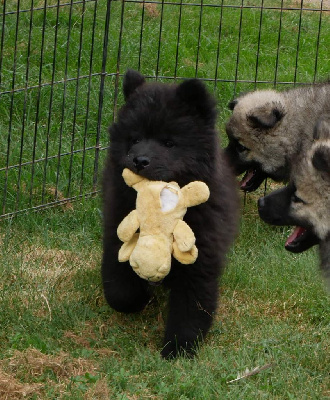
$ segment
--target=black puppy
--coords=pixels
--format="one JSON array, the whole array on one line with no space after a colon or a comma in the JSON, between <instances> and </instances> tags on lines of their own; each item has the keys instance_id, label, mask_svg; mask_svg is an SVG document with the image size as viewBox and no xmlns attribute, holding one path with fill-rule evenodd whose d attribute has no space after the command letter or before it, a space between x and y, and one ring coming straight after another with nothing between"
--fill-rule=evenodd
<instances>
[{"instance_id":1,"label":"black puppy","mask_svg":"<svg viewBox=\"0 0 330 400\"><path fill-rule=\"evenodd\" d=\"M184 219L195 233L198 258L194 264L185 266L172 259L171 273L165 278L164 283L170 290L169 310L162 352L163 357L174 357L182 353L193 356L198 342L203 338L210 328L217 305L218 295L218 278L225 262L226 254L233 241L237 229L238 205L235 180L223 157L215 127L216 113L214 100L208 93L204 85L196 79L187 80L179 85L169 85L158 83L146 83L144 77L136 71L130 70L125 74L123 89L126 102L119 112L117 122L110 127L110 146L103 177L104 229L102 276L105 296L110 306L118 311L127 313L141 311L149 301L152 294L152 287L135 273L128 263L118 263L118 253L121 243L116 232L118 225L127 214L135 208L136 191L126 185L122 177L123 168L129 168L134 172L151 180L176 181L181 187L192 181L200 180L206 183L210 190L210 198L206 203L188 209Z\"/></svg>"}]
</instances>

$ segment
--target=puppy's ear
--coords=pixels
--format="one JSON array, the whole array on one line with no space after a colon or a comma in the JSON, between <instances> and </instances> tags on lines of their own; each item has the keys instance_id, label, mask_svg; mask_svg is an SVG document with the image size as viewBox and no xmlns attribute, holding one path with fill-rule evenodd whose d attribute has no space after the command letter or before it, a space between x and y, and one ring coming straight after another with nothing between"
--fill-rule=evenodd
<instances>
[{"instance_id":1,"label":"puppy's ear","mask_svg":"<svg viewBox=\"0 0 330 400\"><path fill-rule=\"evenodd\" d=\"M137 88L138 87L145 83L145 79L143 75L136 71L129 68L124 76L123 89L123 90L125 101L129 98L129 97Z\"/></svg>"},{"instance_id":2,"label":"puppy's ear","mask_svg":"<svg viewBox=\"0 0 330 400\"><path fill-rule=\"evenodd\" d=\"M230 101L228 105L228 107L232 112L238 103L240 99L249 93L250 92L240 92L237 97Z\"/></svg>"},{"instance_id":3,"label":"puppy's ear","mask_svg":"<svg viewBox=\"0 0 330 400\"><path fill-rule=\"evenodd\" d=\"M188 105L192 114L196 114L196 113L204 119L211 123L215 123L216 113L216 103L213 97L208 92L206 87L200 80L196 79L188 79L181 83L177 88L177 95L182 101Z\"/></svg>"},{"instance_id":4,"label":"puppy's ear","mask_svg":"<svg viewBox=\"0 0 330 400\"><path fill-rule=\"evenodd\" d=\"M316 124L313 137L314 137L315 140L326 139L330 139L330 116L326 115L321 117L320 117Z\"/></svg>"},{"instance_id":5,"label":"puppy's ear","mask_svg":"<svg viewBox=\"0 0 330 400\"><path fill-rule=\"evenodd\" d=\"M238 103L238 99L234 99L230 101L228 105L228 108L232 111L233 111L235 107Z\"/></svg>"},{"instance_id":6,"label":"puppy's ear","mask_svg":"<svg viewBox=\"0 0 330 400\"><path fill-rule=\"evenodd\" d=\"M322 144L316 148L312 158L312 163L315 169L321 172L325 172L327 174L325 175L329 177L330 180L330 148L328 145Z\"/></svg>"},{"instance_id":7,"label":"puppy's ear","mask_svg":"<svg viewBox=\"0 0 330 400\"><path fill-rule=\"evenodd\" d=\"M268 103L263 106L257 108L250 113L247 117L248 120L252 126L252 127L262 129L268 129L272 128L283 118L285 114L283 108L280 104L274 104Z\"/></svg>"}]
</instances>

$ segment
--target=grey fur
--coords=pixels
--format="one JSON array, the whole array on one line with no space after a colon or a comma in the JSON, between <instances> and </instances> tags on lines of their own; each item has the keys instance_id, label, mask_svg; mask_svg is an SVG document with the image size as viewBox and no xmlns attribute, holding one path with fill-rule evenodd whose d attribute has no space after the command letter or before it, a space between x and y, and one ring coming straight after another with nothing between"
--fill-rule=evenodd
<instances>
[{"instance_id":1,"label":"grey fur","mask_svg":"<svg viewBox=\"0 0 330 400\"><path fill-rule=\"evenodd\" d=\"M281 92L273 90L261 90L248 93L236 99L231 105L233 112L226 126L229 143L226 152L237 174L241 174L251 168L264 174L263 178L268 176L277 181L285 181L289 179L292 163L296 156L310 146L313 140L313 135L315 124L322 114L330 114L330 82L305 86ZM251 191L256 189L261 183L263 179L259 179L258 183L249 187L243 185L242 189Z\"/></svg>"},{"instance_id":2,"label":"grey fur","mask_svg":"<svg viewBox=\"0 0 330 400\"><path fill-rule=\"evenodd\" d=\"M320 118L316 125L315 131L313 135L314 139L310 147L300 154L293 166L289 183L287 187L271 193L258 201L259 213L262 219L271 224L280 225L297 225L307 229L300 237L291 235L286 244L288 250L296 252L304 251L314 244L319 243L321 270L330 288L330 114ZM310 239L314 235L317 240ZM305 244L308 239L309 245Z\"/></svg>"},{"instance_id":3,"label":"grey fur","mask_svg":"<svg viewBox=\"0 0 330 400\"><path fill-rule=\"evenodd\" d=\"M323 128L327 123L328 129L328 135L315 140L307 151L302 153L293 167L290 180L296 188L295 195L303 201L292 204L292 214L295 218L307 221L312 226L315 233L322 241L330 234L330 115L327 117L323 117L322 122L317 125Z\"/></svg>"}]
</instances>

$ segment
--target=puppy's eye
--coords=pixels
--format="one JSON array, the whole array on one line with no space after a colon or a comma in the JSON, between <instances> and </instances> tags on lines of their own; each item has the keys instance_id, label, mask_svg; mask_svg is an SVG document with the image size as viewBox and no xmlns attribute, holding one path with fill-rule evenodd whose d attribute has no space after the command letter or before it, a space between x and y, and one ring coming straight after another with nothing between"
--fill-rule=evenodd
<instances>
[{"instance_id":1,"label":"puppy's eye","mask_svg":"<svg viewBox=\"0 0 330 400\"><path fill-rule=\"evenodd\" d=\"M135 139L132 139L132 144L134 145L139 143L140 141L141 140L137 138L133 138Z\"/></svg>"},{"instance_id":2,"label":"puppy's eye","mask_svg":"<svg viewBox=\"0 0 330 400\"><path fill-rule=\"evenodd\" d=\"M305 201L300 198L295 194L294 193L291 197L291 202L294 203L300 203L305 204Z\"/></svg>"},{"instance_id":3,"label":"puppy's eye","mask_svg":"<svg viewBox=\"0 0 330 400\"><path fill-rule=\"evenodd\" d=\"M249 149L242 145L241 143L237 142L236 147L236 148L239 153L249 150Z\"/></svg>"},{"instance_id":4,"label":"puppy's eye","mask_svg":"<svg viewBox=\"0 0 330 400\"><path fill-rule=\"evenodd\" d=\"M170 140L166 140L164 143L166 147L171 148L174 146L174 142Z\"/></svg>"}]
</instances>

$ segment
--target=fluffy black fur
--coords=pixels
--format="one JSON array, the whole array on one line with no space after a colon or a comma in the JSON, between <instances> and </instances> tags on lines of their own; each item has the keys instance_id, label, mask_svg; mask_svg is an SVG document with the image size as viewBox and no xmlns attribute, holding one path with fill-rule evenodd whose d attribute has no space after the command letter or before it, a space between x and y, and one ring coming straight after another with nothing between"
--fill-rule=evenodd
<instances>
[{"instance_id":1,"label":"fluffy black fur","mask_svg":"<svg viewBox=\"0 0 330 400\"><path fill-rule=\"evenodd\" d=\"M126 185L122 177L122 172L125 167L151 180L176 181L181 187L196 179L205 182L210 188L210 198L206 203L189 208L184 219L195 233L199 254L195 264L186 266L181 264L172 258L172 270L162 283L170 289L169 308L162 356L168 358L182 354L193 355L199 342L209 330L217 306L218 294L218 278L225 262L225 256L236 234L238 205L235 180L223 157L215 127L216 113L214 100L200 81L193 79L185 81L179 85L168 85L157 83L146 83L144 77L136 71L130 70L125 74L123 90L126 102L119 112L117 122L110 127L110 147L104 172L103 187L104 213L104 248L102 266L102 276L105 296L110 306L118 311L127 313L140 311L147 305L152 293L152 287L135 273L128 263L118 263L118 251L121 245L116 233L119 222L135 207L136 191Z\"/></svg>"}]
</instances>

